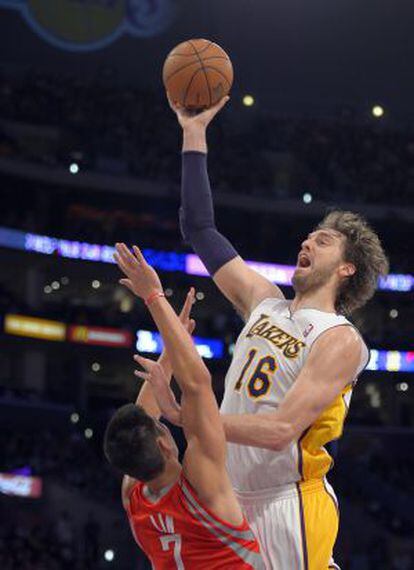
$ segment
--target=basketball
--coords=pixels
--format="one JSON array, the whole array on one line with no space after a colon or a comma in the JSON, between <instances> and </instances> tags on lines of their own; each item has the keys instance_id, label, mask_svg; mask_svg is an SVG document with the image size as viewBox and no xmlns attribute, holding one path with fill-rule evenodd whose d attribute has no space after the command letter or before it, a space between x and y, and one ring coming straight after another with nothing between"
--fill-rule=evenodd
<instances>
[{"instance_id":1,"label":"basketball","mask_svg":"<svg viewBox=\"0 0 414 570\"><path fill-rule=\"evenodd\" d=\"M206 109L212 106L229 93L233 82L233 68L230 58L222 48L214 42L204 39L192 39L179 44L168 54L163 67L163 82L171 100L190 110L197 110Z\"/></svg>"}]
</instances>

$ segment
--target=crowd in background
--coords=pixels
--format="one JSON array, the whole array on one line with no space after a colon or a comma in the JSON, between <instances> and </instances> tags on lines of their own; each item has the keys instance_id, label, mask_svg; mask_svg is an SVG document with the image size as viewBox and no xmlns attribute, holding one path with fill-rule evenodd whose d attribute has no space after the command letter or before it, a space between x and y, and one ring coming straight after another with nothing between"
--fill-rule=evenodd
<instances>
[{"instance_id":1,"label":"crowd in background","mask_svg":"<svg viewBox=\"0 0 414 570\"><path fill-rule=\"evenodd\" d=\"M1 511L0 519L2 523L0 527L0 567L4 570L96 570L98 566L100 531L100 522L91 514L81 528L77 528L70 514L66 510L59 513L50 513L45 517L36 512L28 517L26 513L19 513L19 507L13 509L14 519L12 523L5 512Z\"/></svg>"},{"instance_id":2,"label":"crowd in background","mask_svg":"<svg viewBox=\"0 0 414 570\"><path fill-rule=\"evenodd\" d=\"M404 466L401 457L404 445L388 448L392 434L374 437L369 434L356 437L351 435L346 436L344 445L340 444L334 476L334 483L343 504L342 515L342 529L336 556L350 570L375 570L379 567L395 570L410 570L414 561L414 553L410 539L413 526L408 504L412 483L410 479L410 465ZM30 514L20 501L15 501L7 525L0 525L0 566L6 570L21 568L26 570L61 569L92 570L98 567L98 557L102 558L102 528L98 517L92 512L80 522L75 520L76 502L68 509L59 509L40 516L35 509ZM45 486L52 480L59 482L65 488L75 490L79 501L95 501L96 505L104 503L119 509L119 484L92 440L87 440L75 431L65 434L50 430L41 431L36 434L21 432L17 429L13 434L6 428L0 436L0 443L3 451L0 472L9 471L24 467L31 469L33 474L43 477ZM0 500L0 518L5 521L13 499ZM381 491L385 484L396 490L394 506ZM366 492L363 479L369 480L374 472L377 484L370 494ZM396 500L402 495L406 499L406 512L402 514ZM386 460L388 464L385 473L377 469L377 462ZM364 529L364 543L355 541L360 527ZM135 568L144 568L144 561L139 565L137 555ZM358 450L361 445L365 451L363 457Z\"/></svg>"},{"instance_id":3,"label":"crowd in background","mask_svg":"<svg viewBox=\"0 0 414 570\"><path fill-rule=\"evenodd\" d=\"M82 432L75 430L68 434L61 434L48 430L17 433L11 430L4 429L0 435L0 447L2 451L2 457L0 461L0 472L8 472L30 466L33 476L49 477L67 485L99 501L113 501L119 497L119 490L115 476L109 465L104 460L102 450L97 448L95 443L88 442Z\"/></svg>"},{"instance_id":4,"label":"crowd in background","mask_svg":"<svg viewBox=\"0 0 414 570\"><path fill-rule=\"evenodd\" d=\"M347 110L333 118L317 120L279 117L252 109L239 109L235 102L235 109L226 110L211 132L210 171L216 190L267 197L301 198L304 192L310 192L319 200L385 203L397 206L407 204L414 189L414 133L397 129L374 120L360 122ZM25 158L46 164L67 166L74 161L89 170L148 178L170 184L179 180L179 132L165 98L157 94L117 84L111 72L107 70L94 78L82 80L62 75L28 73L18 77L3 73L0 77L0 155ZM35 144L10 126L10 121L42 127L42 144Z\"/></svg>"}]
</instances>

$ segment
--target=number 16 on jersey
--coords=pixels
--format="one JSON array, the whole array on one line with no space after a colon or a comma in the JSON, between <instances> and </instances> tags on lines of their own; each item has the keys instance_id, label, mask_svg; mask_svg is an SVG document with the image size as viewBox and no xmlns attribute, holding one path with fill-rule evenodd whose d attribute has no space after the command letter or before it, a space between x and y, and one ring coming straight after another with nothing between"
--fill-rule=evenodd
<instances>
[{"instance_id":1,"label":"number 16 on jersey","mask_svg":"<svg viewBox=\"0 0 414 570\"><path fill-rule=\"evenodd\" d=\"M245 381L245 377L249 370L254 366L253 371L248 377L246 387L248 396L254 399L258 399L268 394L270 390L272 375L277 369L277 363L274 357L271 355L264 356L260 358L256 358L258 350L254 348L249 351L248 356L237 381L234 388L237 392L241 392L241 390Z\"/></svg>"}]
</instances>

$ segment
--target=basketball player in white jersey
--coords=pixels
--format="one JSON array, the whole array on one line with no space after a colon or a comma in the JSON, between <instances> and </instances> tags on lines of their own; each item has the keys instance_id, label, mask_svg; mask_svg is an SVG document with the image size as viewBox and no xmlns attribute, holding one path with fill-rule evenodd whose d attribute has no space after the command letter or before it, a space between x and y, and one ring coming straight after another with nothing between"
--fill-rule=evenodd
<instances>
[{"instance_id":1,"label":"basketball player in white jersey","mask_svg":"<svg viewBox=\"0 0 414 570\"><path fill-rule=\"evenodd\" d=\"M387 273L388 262L377 236L362 218L354 213L337 211L328 215L315 230L303 239L293 278L294 298L287 301L279 288L249 268L233 247L216 229L206 162L207 152L206 127L228 100L224 98L217 106L195 116L190 116L176 105L171 104L183 129L182 202L180 214L183 235L203 261L218 287L244 317L245 325L237 341L231 366L226 377L224 397L221 408L228 446L228 468L232 482L252 528L259 539L267 567L272 570L321 570L336 568L332 556L338 529L338 510L335 495L325 477L334 462L324 446L341 436L353 388L359 375L369 360L368 350L361 336L345 316L364 304L374 293L379 275Z\"/></svg>"}]
</instances>

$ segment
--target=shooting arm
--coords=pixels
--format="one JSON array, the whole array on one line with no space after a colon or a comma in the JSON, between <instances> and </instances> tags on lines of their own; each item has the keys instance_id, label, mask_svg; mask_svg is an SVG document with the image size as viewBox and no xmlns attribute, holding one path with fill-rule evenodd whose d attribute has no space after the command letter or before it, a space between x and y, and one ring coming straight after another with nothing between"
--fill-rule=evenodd
<instances>
[{"instance_id":1,"label":"shooting arm","mask_svg":"<svg viewBox=\"0 0 414 570\"><path fill-rule=\"evenodd\" d=\"M190 243L194 250L203 262L218 287L230 301L246 317L264 299L270 297L284 297L279 288L250 268L243 260L231 244L217 229L215 223L212 196L207 169L207 156L199 151L187 150L191 148L196 149L203 147L200 143L189 144L185 142L184 147L185 151L182 157L182 180L180 221L183 238Z\"/></svg>"}]
</instances>

